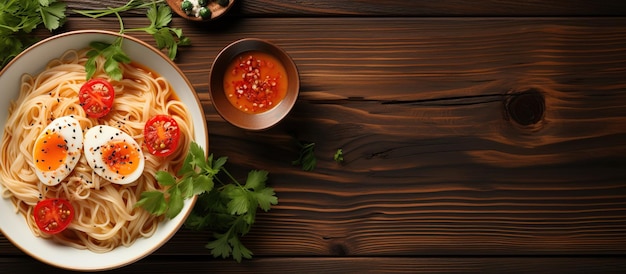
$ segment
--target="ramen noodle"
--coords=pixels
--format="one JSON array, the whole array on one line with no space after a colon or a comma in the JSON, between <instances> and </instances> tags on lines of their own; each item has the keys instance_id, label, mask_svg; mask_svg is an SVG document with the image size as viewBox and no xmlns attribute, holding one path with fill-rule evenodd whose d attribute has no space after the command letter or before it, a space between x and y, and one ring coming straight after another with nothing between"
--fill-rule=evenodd
<instances>
[{"instance_id":1,"label":"ramen noodle","mask_svg":"<svg viewBox=\"0 0 626 274\"><path fill-rule=\"evenodd\" d=\"M128 246L141 237L150 237L164 217L152 215L141 207L134 207L143 191L162 189L153 176L160 169L174 173L182 164L193 133L193 128L188 111L166 79L137 63L120 64L124 77L119 81L109 79L102 68L103 58L96 62L98 66L93 78L105 78L115 87L115 97L111 111L100 119L89 118L79 103L78 92L86 79L85 66L87 49L66 51L60 58L49 62L44 70L37 75L25 75L21 77L20 94L16 101L11 102L0 146L0 183L2 187L2 197L13 201L17 213L23 214L29 227L35 236L47 238L65 245L97 252L107 252L119 246ZM141 147L143 143L143 130L145 122L151 117L159 114L171 115L178 124L180 131L180 145L175 153L166 157L157 157L143 150L145 166L139 179L129 184L115 184L97 175L87 162L83 152L76 166L65 179L52 187L41 183L34 171L33 152L35 141L49 123L58 117L71 116L77 120L84 131L99 125L108 125L129 134ZM74 218L68 227L60 233L52 235L40 232L34 220L33 209L37 202L47 198L62 198L70 201L75 211Z\"/></svg>"}]
</instances>

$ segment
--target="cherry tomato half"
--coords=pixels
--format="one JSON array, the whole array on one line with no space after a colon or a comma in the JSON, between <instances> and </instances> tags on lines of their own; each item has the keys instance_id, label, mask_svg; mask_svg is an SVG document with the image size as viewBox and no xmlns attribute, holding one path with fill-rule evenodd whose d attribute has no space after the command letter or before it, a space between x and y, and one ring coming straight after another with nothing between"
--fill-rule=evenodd
<instances>
[{"instance_id":1,"label":"cherry tomato half","mask_svg":"<svg viewBox=\"0 0 626 274\"><path fill-rule=\"evenodd\" d=\"M82 86L79 92L79 100L81 105L89 117L98 118L105 116L111 110L115 94L113 86L105 79L91 79Z\"/></svg>"},{"instance_id":2,"label":"cherry tomato half","mask_svg":"<svg viewBox=\"0 0 626 274\"><path fill-rule=\"evenodd\" d=\"M168 156L175 152L178 146L180 137L180 130L176 121L170 115L157 115L150 118L146 123L144 127L144 136L145 144L151 154L158 156Z\"/></svg>"},{"instance_id":3,"label":"cherry tomato half","mask_svg":"<svg viewBox=\"0 0 626 274\"><path fill-rule=\"evenodd\" d=\"M42 232L49 234L55 234L64 230L70 223L74 217L74 209L70 202L64 199L58 198L50 198L39 201L36 205L33 212L36 224Z\"/></svg>"}]
</instances>

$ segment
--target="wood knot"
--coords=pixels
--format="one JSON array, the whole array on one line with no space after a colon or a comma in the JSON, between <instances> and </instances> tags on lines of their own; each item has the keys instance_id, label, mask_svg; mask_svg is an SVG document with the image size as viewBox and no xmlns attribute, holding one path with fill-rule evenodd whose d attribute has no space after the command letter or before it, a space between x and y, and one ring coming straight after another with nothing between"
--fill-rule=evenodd
<instances>
[{"instance_id":1,"label":"wood knot","mask_svg":"<svg viewBox=\"0 0 626 274\"><path fill-rule=\"evenodd\" d=\"M330 253L335 256L345 256L348 254L348 250L347 249L343 244L335 243L330 245Z\"/></svg>"},{"instance_id":2,"label":"wood knot","mask_svg":"<svg viewBox=\"0 0 626 274\"><path fill-rule=\"evenodd\" d=\"M327 241L328 241L329 253L333 255L334 256L346 256L349 252L349 251L342 238L337 238L330 236L324 236L323 239Z\"/></svg>"},{"instance_id":3,"label":"wood knot","mask_svg":"<svg viewBox=\"0 0 626 274\"><path fill-rule=\"evenodd\" d=\"M538 123L543 120L545 109L545 98L539 90L533 89L522 91L508 95L504 103L505 112L508 117L516 123L522 126L530 126Z\"/></svg>"}]
</instances>

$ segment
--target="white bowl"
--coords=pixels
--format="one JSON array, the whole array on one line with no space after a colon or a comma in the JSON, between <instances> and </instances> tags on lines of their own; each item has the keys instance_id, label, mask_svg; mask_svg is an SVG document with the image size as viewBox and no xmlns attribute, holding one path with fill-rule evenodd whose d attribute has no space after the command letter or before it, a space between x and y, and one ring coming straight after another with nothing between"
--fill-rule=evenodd
<instances>
[{"instance_id":1,"label":"white bowl","mask_svg":"<svg viewBox=\"0 0 626 274\"><path fill-rule=\"evenodd\" d=\"M80 250L72 247L60 245L33 235L21 213L16 213L13 203L8 199L0 198L0 231L16 246L29 255L45 263L64 269L87 271L114 269L137 261L152 253L168 241L181 227L196 201L195 197L186 201L181 213L171 220L166 220L159 224L157 231L150 238L139 238L129 247L118 247L108 253L97 253L87 250ZM91 41L101 41L111 43L120 35L114 32L91 30L64 33L44 40L28 48L8 64L0 73L0 136L2 136L5 123L8 117L7 110L10 102L18 98L20 77L25 73L36 74L43 70L49 61L60 56L69 49L81 49L87 47ZM124 35L123 49L131 59L148 67L168 79L182 102L186 105L191 114L195 134L192 138L207 151L208 137L205 117L197 95L192 86L181 70L161 52L144 42L135 38Z\"/></svg>"}]
</instances>

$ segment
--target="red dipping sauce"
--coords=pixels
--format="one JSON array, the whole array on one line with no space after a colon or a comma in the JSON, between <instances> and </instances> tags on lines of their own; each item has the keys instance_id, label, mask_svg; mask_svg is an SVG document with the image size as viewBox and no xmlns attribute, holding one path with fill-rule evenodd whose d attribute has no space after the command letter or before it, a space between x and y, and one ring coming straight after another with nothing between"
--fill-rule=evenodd
<instances>
[{"instance_id":1,"label":"red dipping sauce","mask_svg":"<svg viewBox=\"0 0 626 274\"><path fill-rule=\"evenodd\" d=\"M242 111L248 113L261 113L269 110L276 106L285 97L287 89L287 77L285 68L280 61L273 56L267 53L258 51L249 51L238 55L227 68L224 79L224 90L227 98L233 106Z\"/></svg>"}]
</instances>

